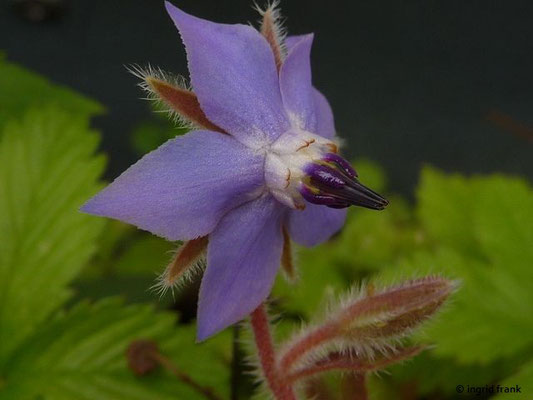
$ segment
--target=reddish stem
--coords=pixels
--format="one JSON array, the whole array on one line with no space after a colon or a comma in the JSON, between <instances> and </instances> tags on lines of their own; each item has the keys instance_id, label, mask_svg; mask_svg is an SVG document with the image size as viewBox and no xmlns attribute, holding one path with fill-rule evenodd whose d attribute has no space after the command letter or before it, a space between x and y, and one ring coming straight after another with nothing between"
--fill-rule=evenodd
<instances>
[{"instance_id":1,"label":"reddish stem","mask_svg":"<svg viewBox=\"0 0 533 400\"><path fill-rule=\"evenodd\" d=\"M266 380L269 387L277 400L297 400L291 387L286 384L280 376L278 372L268 318L266 311L262 303L251 315L251 323L257 348L261 366Z\"/></svg>"},{"instance_id":2,"label":"reddish stem","mask_svg":"<svg viewBox=\"0 0 533 400\"><path fill-rule=\"evenodd\" d=\"M338 333L338 324L328 324L319 327L303 337L289 348L286 353L282 357L280 363L280 370L287 374L291 366L307 353L315 348L320 344L325 342L335 337Z\"/></svg>"},{"instance_id":3,"label":"reddish stem","mask_svg":"<svg viewBox=\"0 0 533 400\"><path fill-rule=\"evenodd\" d=\"M292 366L305 355L320 345L342 335L343 329L349 328L352 321L363 315L379 315L386 312L396 317L390 318L378 333L383 335L389 333L386 329L396 329L400 333L407 328L416 324L433 313L454 288L453 282L437 277L428 277L421 279L413 280L402 286L390 289L384 292L376 294L372 293L368 296L357 300L339 312L337 316L326 323L306 334L288 348L281 358L280 365L280 371L284 374L288 374Z\"/></svg>"},{"instance_id":4,"label":"reddish stem","mask_svg":"<svg viewBox=\"0 0 533 400\"><path fill-rule=\"evenodd\" d=\"M286 376L285 380L291 384L296 382L297 380L325 372L335 370L340 371L344 371L362 374L369 371L380 370L388 366L413 357L418 354L423 350L423 346L415 346L403 349L392 355L378 359L373 360L357 358L354 354L339 352L332 353L325 358L316 362L313 366L302 368Z\"/></svg>"}]
</instances>

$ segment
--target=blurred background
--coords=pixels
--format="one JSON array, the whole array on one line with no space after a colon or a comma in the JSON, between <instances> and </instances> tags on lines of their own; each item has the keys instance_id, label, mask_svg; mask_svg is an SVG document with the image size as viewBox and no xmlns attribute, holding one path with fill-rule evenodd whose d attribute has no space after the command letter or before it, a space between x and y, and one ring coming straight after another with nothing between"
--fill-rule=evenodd
<instances>
[{"instance_id":1,"label":"blurred background","mask_svg":"<svg viewBox=\"0 0 533 400\"><path fill-rule=\"evenodd\" d=\"M282 2L281 7L290 34L316 32L313 50L313 77L316 86L326 94L334 110L338 132L346 141L345 153L352 157L366 156L380 163L389 175L392 189L408 194L416 183L421 165L427 163L452 171L471 173L501 171L532 177L531 146L533 134L533 50L533 3L529 1L449 2L432 0L421 2L387 0L378 2L346 1L291 0ZM0 8L0 46L7 54L8 59L26 66L101 102L108 112L93 121L103 134L102 148L111 155L107 177L115 177L139 157L128 144L130 131L153 117L136 85L136 78L126 72L125 66L133 64L158 66L167 71L187 76L185 53L179 37L160 0L4 0ZM257 22L258 16L248 0L182 0L175 3L192 14L226 23Z\"/></svg>"},{"instance_id":2,"label":"blurred background","mask_svg":"<svg viewBox=\"0 0 533 400\"><path fill-rule=\"evenodd\" d=\"M302 322L311 322L327 296L340 294L367 281L379 286L434 273L462 281L462 286L437 318L408 342L432 345L412 361L389 369L390 374L369 375L370 400L532 399L533 393L533 167L532 156L533 134L533 3L529 1L450 2L440 1L348 1L284 0L280 5L290 34L316 32L312 58L314 83L332 103L339 135L345 140L344 154L353 161L363 182L392 201L384 213L350 208L346 227L328 243L312 249L295 248L301 276L296 286L279 277L270 300L276 319L276 340L283 343ZM0 400L90 400L203 399L207 397L175 375L176 370L186 371L192 380L214 391L221 399L248 400L258 387L245 361L250 355L246 325L231 328L202 344L194 344L196 303L200 274L185 288L159 297L152 286L180 243L170 243L128 225L78 213L79 206L139 158L168 139L184 132L144 100L136 78L125 70L129 65L152 66L187 77L185 53L176 30L160 0L1 0L0 5ZM173 3L193 15L218 22L259 24L250 0L177 0ZM492 385L522 386L522 394L458 392L457 386L480 388ZM137 340L148 340L168 362L147 364ZM324 381L331 399L348 400L338 391L339 381L329 375Z\"/></svg>"}]
</instances>

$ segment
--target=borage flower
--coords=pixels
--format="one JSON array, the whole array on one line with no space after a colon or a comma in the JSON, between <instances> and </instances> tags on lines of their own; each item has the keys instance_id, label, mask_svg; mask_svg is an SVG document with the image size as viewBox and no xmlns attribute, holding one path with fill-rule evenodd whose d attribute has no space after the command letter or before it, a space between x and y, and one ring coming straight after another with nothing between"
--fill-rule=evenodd
<instances>
[{"instance_id":1,"label":"borage flower","mask_svg":"<svg viewBox=\"0 0 533 400\"><path fill-rule=\"evenodd\" d=\"M264 12L261 33L246 25L218 24L191 16L166 2L167 10L178 29L186 49L193 92L150 73L144 76L147 87L182 116L201 128L169 141L143 158L83 206L83 211L124 221L172 241L187 241L166 275L171 282L207 246L207 267L201 284L198 308L198 339L202 340L247 316L268 296L281 262L283 250L290 248L290 239L304 246L313 246L326 240L343 226L348 205L354 205L383 210L387 201L360 183L354 170L337 152L333 116L326 98L312 86L310 56L313 34L282 39L276 20L276 11L271 7Z\"/></svg>"}]
</instances>

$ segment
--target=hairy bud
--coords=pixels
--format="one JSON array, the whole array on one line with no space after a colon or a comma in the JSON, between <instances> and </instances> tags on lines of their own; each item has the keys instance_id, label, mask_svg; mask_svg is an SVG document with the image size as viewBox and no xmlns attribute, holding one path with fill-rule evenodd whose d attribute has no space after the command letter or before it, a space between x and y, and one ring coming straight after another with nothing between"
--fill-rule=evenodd
<instances>
[{"instance_id":1,"label":"hairy bud","mask_svg":"<svg viewBox=\"0 0 533 400\"><path fill-rule=\"evenodd\" d=\"M346 306L341 309L334 323L338 325L341 335L350 340L356 341L373 341L382 339L403 337L416 327L433 315L457 285L453 282L439 277L428 277L421 279L410 281L401 286L395 287L350 301Z\"/></svg>"},{"instance_id":2,"label":"hairy bud","mask_svg":"<svg viewBox=\"0 0 533 400\"><path fill-rule=\"evenodd\" d=\"M359 371L373 370L385 365L410 357L420 351L420 348L396 349L397 340L405 337L415 328L433 315L457 286L455 282L439 277L429 277L409 281L399 286L378 290L371 286L357 294L351 294L336 310L329 313L326 321L320 325L306 329L294 340L287 345L280 358L280 369L289 375L304 376L309 374L332 369L347 369Z\"/></svg>"}]
</instances>

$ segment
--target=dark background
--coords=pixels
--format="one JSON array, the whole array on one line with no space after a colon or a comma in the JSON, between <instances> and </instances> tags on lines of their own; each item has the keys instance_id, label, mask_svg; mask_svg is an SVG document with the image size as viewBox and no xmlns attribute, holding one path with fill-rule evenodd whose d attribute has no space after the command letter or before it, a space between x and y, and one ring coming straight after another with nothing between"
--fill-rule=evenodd
<instances>
[{"instance_id":1,"label":"dark background","mask_svg":"<svg viewBox=\"0 0 533 400\"><path fill-rule=\"evenodd\" d=\"M316 32L313 52L314 82L329 98L335 113L338 133L346 140L345 153L351 157L366 157L378 162L387 169L392 189L409 194L417 180L420 166L429 163L446 170L473 173L500 171L532 177L533 97L533 1L347 1L285 0L281 5L291 34ZM108 113L94 121L95 126L103 131L103 149L110 154L109 178L115 177L138 157L130 148L128 137L135 126L152 117L147 103L143 101L135 78L126 72L124 65L149 63L175 73L186 74L185 54L177 32L159 0L51 0L31 1L1 0L0 5L0 49L6 52L8 58L98 100L106 106ZM259 19L248 0L175 0L175 4L191 14L226 23L255 22Z\"/></svg>"}]
</instances>

